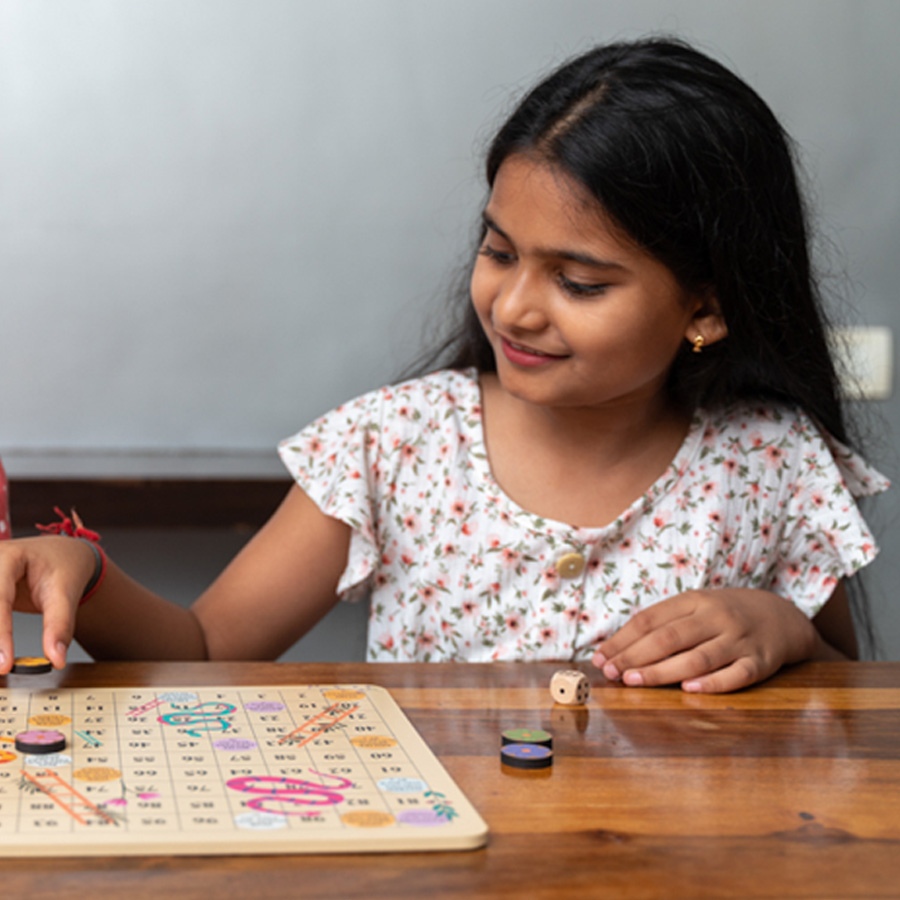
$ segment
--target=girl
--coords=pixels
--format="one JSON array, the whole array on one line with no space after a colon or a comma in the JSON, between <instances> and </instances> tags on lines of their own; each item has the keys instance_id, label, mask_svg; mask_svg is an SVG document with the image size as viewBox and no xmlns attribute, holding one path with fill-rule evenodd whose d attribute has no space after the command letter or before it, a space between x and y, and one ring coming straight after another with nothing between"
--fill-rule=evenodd
<instances>
[{"instance_id":1,"label":"girl","mask_svg":"<svg viewBox=\"0 0 900 900\"><path fill-rule=\"evenodd\" d=\"M84 542L58 536L11 542L0 556L0 672L11 666L10 609L43 612L45 654L60 667L73 634L95 656L124 658L274 658L306 632L342 597L370 594L370 660L593 659L607 677L632 685L680 684L691 692L741 689L800 659L857 655L844 579L872 560L876 548L852 497L882 490L886 482L844 446L847 436L816 285L811 274L806 226L788 140L768 108L749 87L719 64L677 41L650 40L596 48L563 66L528 94L496 136L487 155L488 196L462 321L444 344L443 369L342 405L282 444L280 453L297 483L268 524L188 611L143 590L111 563L89 601L78 607L85 586L105 571Z\"/></svg>"}]
</instances>

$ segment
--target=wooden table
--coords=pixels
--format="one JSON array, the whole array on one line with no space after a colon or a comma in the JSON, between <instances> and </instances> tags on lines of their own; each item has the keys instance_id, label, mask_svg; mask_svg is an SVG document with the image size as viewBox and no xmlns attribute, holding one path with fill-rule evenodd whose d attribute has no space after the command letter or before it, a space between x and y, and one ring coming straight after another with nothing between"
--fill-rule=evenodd
<instances>
[{"instance_id":1,"label":"wooden table","mask_svg":"<svg viewBox=\"0 0 900 900\"><path fill-rule=\"evenodd\" d=\"M674 689L627 689L607 684L586 666L594 686L586 708L553 706L547 689L556 664L420 665L194 663L73 665L57 676L59 686L208 685L361 682L386 686L492 829L487 848L474 851L375 855L40 859L0 861L3 897L54 898L284 898L606 898L871 898L900 896L900 663L814 663L796 667L749 691L725 696L691 696ZM556 760L551 770L510 774L499 763L500 732L511 727L539 727L553 732Z\"/></svg>"}]
</instances>

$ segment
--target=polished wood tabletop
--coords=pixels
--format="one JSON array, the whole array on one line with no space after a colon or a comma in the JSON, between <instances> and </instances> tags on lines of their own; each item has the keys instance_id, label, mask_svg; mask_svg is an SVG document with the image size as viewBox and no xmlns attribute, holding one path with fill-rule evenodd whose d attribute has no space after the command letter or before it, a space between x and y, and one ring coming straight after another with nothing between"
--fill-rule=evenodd
<instances>
[{"instance_id":1,"label":"polished wood tabletop","mask_svg":"<svg viewBox=\"0 0 900 900\"><path fill-rule=\"evenodd\" d=\"M609 684L588 666L582 668L592 681L591 699L581 708L554 705L547 686L558 665L539 663L451 664L106 663L74 665L48 678L59 687L369 683L386 687L491 828L487 846L477 850L387 854L0 859L3 897L49 897L208 898L530 898L863 898L900 897L900 663L809 663L786 670L766 683L740 693L718 696L688 695L677 689L631 689ZM518 727L546 729L553 734L555 761L551 769L521 772L500 765L501 731Z\"/></svg>"}]
</instances>

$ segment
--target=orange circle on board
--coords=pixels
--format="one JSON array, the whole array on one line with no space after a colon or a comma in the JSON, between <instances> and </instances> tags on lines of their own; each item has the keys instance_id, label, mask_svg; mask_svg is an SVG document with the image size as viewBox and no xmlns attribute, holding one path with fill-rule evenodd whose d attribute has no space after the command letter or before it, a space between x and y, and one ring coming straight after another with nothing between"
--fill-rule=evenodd
<instances>
[{"instance_id":1,"label":"orange circle on board","mask_svg":"<svg viewBox=\"0 0 900 900\"><path fill-rule=\"evenodd\" d=\"M57 727L71 723L71 718L63 715L55 714L38 714L28 719L29 724L38 727Z\"/></svg>"},{"instance_id":2,"label":"orange circle on board","mask_svg":"<svg viewBox=\"0 0 900 900\"><path fill-rule=\"evenodd\" d=\"M387 748L396 746L398 742L395 738L381 735L363 735L351 739L351 743L356 747L369 749L374 748Z\"/></svg>"},{"instance_id":3,"label":"orange circle on board","mask_svg":"<svg viewBox=\"0 0 900 900\"><path fill-rule=\"evenodd\" d=\"M361 691L354 689L342 689L338 688L323 691L323 696L330 701L335 702L341 702L356 701L365 699L365 694Z\"/></svg>"},{"instance_id":4,"label":"orange circle on board","mask_svg":"<svg viewBox=\"0 0 900 900\"><path fill-rule=\"evenodd\" d=\"M395 822L394 816L388 813L380 811L354 811L348 813L341 817L342 823L349 826L364 828L375 828L393 825Z\"/></svg>"},{"instance_id":5,"label":"orange circle on board","mask_svg":"<svg viewBox=\"0 0 900 900\"><path fill-rule=\"evenodd\" d=\"M121 771L111 767L98 766L96 767L88 767L82 768L73 772L73 777L81 781L94 782L102 782L115 780L121 777Z\"/></svg>"}]
</instances>

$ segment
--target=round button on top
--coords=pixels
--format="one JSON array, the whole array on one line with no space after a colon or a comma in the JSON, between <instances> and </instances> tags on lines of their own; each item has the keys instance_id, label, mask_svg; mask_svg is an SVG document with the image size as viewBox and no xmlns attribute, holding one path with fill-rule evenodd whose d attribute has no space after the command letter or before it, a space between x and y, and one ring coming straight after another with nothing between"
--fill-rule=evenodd
<instances>
[{"instance_id":1,"label":"round button on top","mask_svg":"<svg viewBox=\"0 0 900 900\"><path fill-rule=\"evenodd\" d=\"M582 554L575 552L570 552L560 557L556 562L556 570L560 577L570 579L579 577L583 573L585 566L585 559Z\"/></svg>"}]
</instances>

